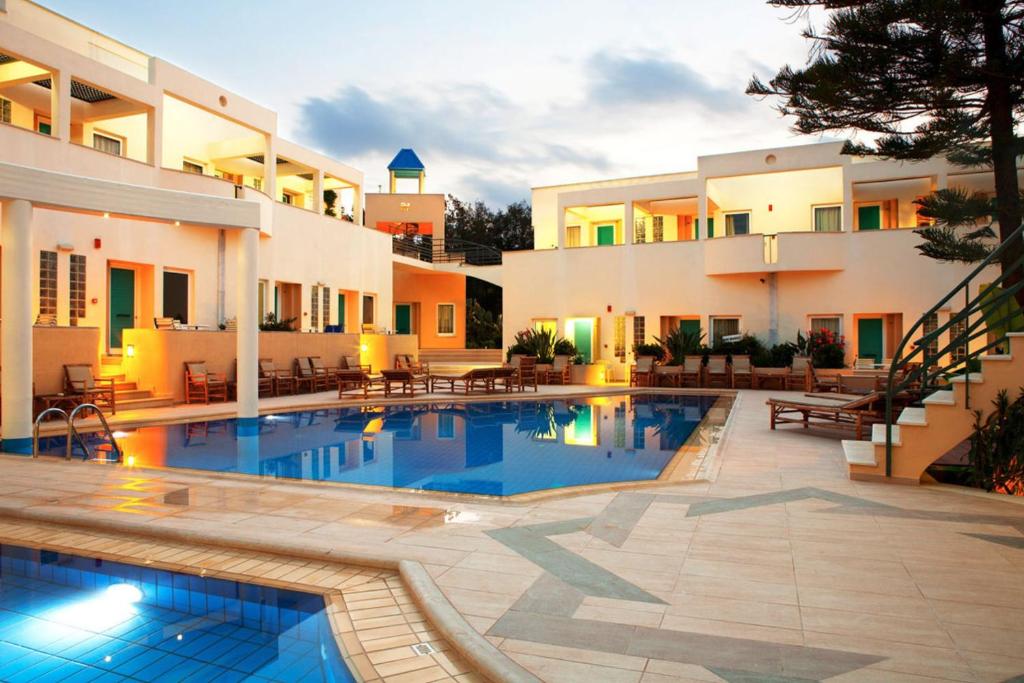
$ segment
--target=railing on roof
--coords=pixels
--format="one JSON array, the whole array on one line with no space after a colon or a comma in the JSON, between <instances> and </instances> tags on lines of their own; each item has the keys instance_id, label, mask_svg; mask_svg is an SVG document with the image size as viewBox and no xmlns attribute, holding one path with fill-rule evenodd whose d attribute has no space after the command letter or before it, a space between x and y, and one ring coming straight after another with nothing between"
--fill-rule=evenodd
<instances>
[{"instance_id":1,"label":"railing on roof","mask_svg":"<svg viewBox=\"0 0 1024 683\"><path fill-rule=\"evenodd\" d=\"M1016 301L1016 294L1024 289L1024 277L1004 286L1014 273L1024 276L1024 253L1008 266L1004 264L1001 274L989 283L978 283L975 296L971 295L972 287L990 266L1000 263L1000 257L1016 242L1024 247L1024 223L971 271L969 275L915 322L899 344L890 367L886 387L885 442L887 478L892 473L893 421L893 406L896 398L908 392L914 392L920 400L959 375L963 376L965 387L965 408L970 408L971 370L980 366L980 356L993 349L1000 350L1007 346L1006 332L1022 331L1024 314ZM924 331L926 322L962 294L964 306L943 324L930 331ZM943 345L940 338L948 332L948 342ZM980 339L984 342L972 349L972 342ZM911 341L920 330L924 332L917 341Z\"/></svg>"},{"instance_id":2,"label":"railing on roof","mask_svg":"<svg viewBox=\"0 0 1024 683\"><path fill-rule=\"evenodd\" d=\"M491 247L458 238L444 238L427 235L419 235L393 234L393 253L429 263L453 263L459 265L471 265L480 266L499 265L502 261L501 251Z\"/></svg>"}]
</instances>

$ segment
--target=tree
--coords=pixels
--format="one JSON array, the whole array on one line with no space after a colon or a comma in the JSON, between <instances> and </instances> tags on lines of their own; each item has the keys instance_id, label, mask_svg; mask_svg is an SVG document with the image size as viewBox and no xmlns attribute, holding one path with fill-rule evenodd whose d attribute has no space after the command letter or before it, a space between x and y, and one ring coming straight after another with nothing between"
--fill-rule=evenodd
<instances>
[{"instance_id":1,"label":"tree","mask_svg":"<svg viewBox=\"0 0 1024 683\"><path fill-rule=\"evenodd\" d=\"M781 98L777 108L782 114L796 116L795 130L805 134L841 131L863 131L875 137L872 143L846 142L844 153L917 161L944 154L951 162L965 166L990 165L994 173L996 197L994 210L1002 242L1022 223L1022 206L1015 161L1023 146L1014 129L1024 108L1024 0L768 0L769 4L809 15L811 8L823 8L828 13L822 32L809 25L802 34L813 43L810 62L802 69L783 66L767 84L753 76L746 93ZM1009 286L1022 280L1022 273L1011 267L1024 253L1020 242L1006 245L1000 259ZM938 236L954 247L959 234L954 229ZM1017 301L1024 307L1024 292L1017 292Z\"/></svg>"},{"instance_id":2,"label":"tree","mask_svg":"<svg viewBox=\"0 0 1024 683\"><path fill-rule=\"evenodd\" d=\"M336 191L332 189L325 189L323 192L323 201L325 209L325 215L333 217L337 216L335 207L338 197L338 195Z\"/></svg>"},{"instance_id":3,"label":"tree","mask_svg":"<svg viewBox=\"0 0 1024 683\"><path fill-rule=\"evenodd\" d=\"M445 236L450 239L461 239L505 251L533 249L533 235L531 206L525 201L520 201L510 204L504 209L493 211L481 201L465 202L452 195L448 195L446 203L445 226Z\"/></svg>"}]
</instances>

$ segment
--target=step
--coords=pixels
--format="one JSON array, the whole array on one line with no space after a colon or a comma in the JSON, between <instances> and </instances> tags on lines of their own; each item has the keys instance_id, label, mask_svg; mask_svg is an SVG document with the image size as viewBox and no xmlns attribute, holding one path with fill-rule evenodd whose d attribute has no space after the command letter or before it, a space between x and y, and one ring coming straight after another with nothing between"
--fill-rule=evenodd
<instances>
[{"instance_id":1,"label":"step","mask_svg":"<svg viewBox=\"0 0 1024 683\"><path fill-rule=\"evenodd\" d=\"M921 400L926 405L955 405L955 399L953 391L949 390L938 390Z\"/></svg>"},{"instance_id":2,"label":"step","mask_svg":"<svg viewBox=\"0 0 1024 683\"><path fill-rule=\"evenodd\" d=\"M872 432L871 443L884 446L885 444L885 424L872 424ZM894 425L890 428L892 429L893 445L897 446L901 445L901 433L899 425Z\"/></svg>"},{"instance_id":3,"label":"step","mask_svg":"<svg viewBox=\"0 0 1024 683\"><path fill-rule=\"evenodd\" d=\"M116 399L119 404L123 401L128 400L134 400L154 397L151 390L143 390L135 388L130 389L117 389L115 392Z\"/></svg>"},{"instance_id":4,"label":"step","mask_svg":"<svg viewBox=\"0 0 1024 683\"><path fill-rule=\"evenodd\" d=\"M842 446L845 458L849 465L877 466L875 448L875 444L869 441L847 440L842 440Z\"/></svg>"},{"instance_id":5,"label":"step","mask_svg":"<svg viewBox=\"0 0 1024 683\"><path fill-rule=\"evenodd\" d=\"M897 421L897 425L927 426L926 408L921 407L908 407L903 409Z\"/></svg>"},{"instance_id":6,"label":"step","mask_svg":"<svg viewBox=\"0 0 1024 683\"><path fill-rule=\"evenodd\" d=\"M118 400L116 404L118 411L173 406L174 402L173 397L169 395L164 395L160 396L151 396L147 398L123 400L125 401Z\"/></svg>"},{"instance_id":7,"label":"step","mask_svg":"<svg viewBox=\"0 0 1024 683\"><path fill-rule=\"evenodd\" d=\"M979 384L984 382L982 373L970 373L968 377L971 384ZM967 380L964 375L958 375L949 379L950 382L956 384L961 384L966 382Z\"/></svg>"},{"instance_id":8,"label":"step","mask_svg":"<svg viewBox=\"0 0 1024 683\"><path fill-rule=\"evenodd\" d=\"M1013 360L1013 354L990 354L980 356L981 361L1009 362Z\"/></svg>"},{"instance_id":9,"label":"step","mask_svg":"<svg viewBox=\"0 0 1024 683\"><path fill-rule=\"evenodd\" d=\"M137 383L124 381L122 376L120 381L115 381L114 386L116 391L130 391L138 389Z\"/></svg>"},{"instance_id":10,"label":"step","mask_svg":"<svg viewBox=\"0 0 1024 683\"><path fill-rule=\"evenodd\" d=\"M115 365L120 366L122 362L122 356L117 356L105 355L101 357L101 365Z\"/></svg>"}]
</instances>

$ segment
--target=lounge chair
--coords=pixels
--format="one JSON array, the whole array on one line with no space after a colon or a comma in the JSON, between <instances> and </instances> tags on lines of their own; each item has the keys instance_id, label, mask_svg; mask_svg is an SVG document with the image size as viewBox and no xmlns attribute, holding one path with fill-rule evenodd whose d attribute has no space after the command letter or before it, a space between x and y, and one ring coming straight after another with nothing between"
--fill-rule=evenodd
<instances>
[{"instance_id":1,"label":"lounge chair","mask_svg":"<svg viewBox=\"0 0 1024 683\"><path fill-rule=\"evenodd\" d=\"M395 369L408 369L418 374L429 374L429 363L422 362L415 358L410 354L396 354L395 359Z\"/></svg>"},{"instance_id":2,"label":"lounge chair","mask_svg":"<svg viewBox=\"0 0 1024 683\"><path fill-rule=\"evenodd\" d=\"M629 380L629 386L634 387L643 387L650 386L654 383L655 377L655 358L652 356L637 356L635 364L630 367Z\"/></svg>"},{"instance_id":3,"label":"lounge chair","mask_svg":"<svg viewBox=\"0 0 1024 683\"><path fill-rule=\"evenodd\" d=\"M312 393L320 390L322 380L316 375L308 357L301 357L294 360L295 374L294 372L298 391L306 390Z\"/></svg>"},{"instance_id":4,"label":"lounge chair","mask_svg":"<svg viewBox=\"0 0 1024 683\"><path fill-rule=\"evenodd\" d=\"M733 355L730 371L731 379L731 388L737 388L740 384L748 388L752 387L753 369L749 355Z\"/></svg>"},{"instance_id":5,"label":"lounge chair","mask_svg":"<svg viewBox=\"0 0 1024 683\"><path fill-rule=\"evenodd\" d=\"M258 394L259 397L275 396L276 394L273 377L264 373L262 367L262 362L267 359L260 359L257 370ZM233 371L234 379L229 380L229 399L233 400L237 400L237 390L238 368L237 359L234 360L233 367Z\"/></svg>"},{"instance_id":6,"label":"lounge chair","mask_svg":"<svg viewBox=\"0 0 1024 683\"><path fill-rule=\"evenodd\" d=\"M343 369L337 371L336 376L338 384L338 397L341 398L345 397L346 392L355 391L362 393L365 399L369 396L370 391L385 391L386 387L384 379L381 377L372 376L368 373L360 369Z\"/></svg>"},{"instance_id":7,"label":"lounge chair","mask_svg":"<svg viewBox=\"0 0 1024 683\"><path fill-rule=\"evenodd\" d=\"M213 401L228 401L228 385L224 373L214 373L207 370L205 361L185 362L185 397L186 403L202 402L208 404Z\"/></svg>"},{"instance_id":8,"label":"lounge chair","mask_svg":"<svg viewBox=\"0 0 1024 683\"><path fill-rule=\"evenodd\" d=\"M826 398L815 400L797 400L774 398L768 399L767 404L770 408L770 426L773 431L777 424L801 424L804 429L815 427L848 430L852 429L857 440L865 438L866 430L873 424L884 421L885 394L881 392L872 393L841 402Z\"/></svg>"},{"instance_id":9,"label":"lounge chair","mask_svg":"<svg viewBox=\"0 0 1024 683\"><path fill-rule=\"evenodd\" d=\"M785 388L789 390L796 390L811 391L810 366L811 368L810 358L806 356L794 356L791 363L789 375L785 378Z\"/></svg>"},{"instance_id":10,"label":"lounge chair","mask_svg":"<svg viewBox=\"0 0 1024 683\"><path fill-rule=\"evenodd\" d=\"M97 378L93 376L91 366L83 364L64 365L65 385L65 393L77 396L82 403L92 403L98 406L108 408L111 414L116 413L116 401L115 380L111 378Z\"/></svg>"},{"instance_id":11,"label":"lounge chair","mask_svg":"<svg viewBox=\"0 0 1024 683\"><path fill-rule=\"evenodd\" d=\"M841 375L837 376L837 391L841 394L850 394L865 395L882 389L881 383L883 378L880 376L871 374L869 375Z\"/></svg>"},{"instance_id":12,"label":"lounge chair","mask_svg":"<svg viewBox=\"0 0 1024 683\"><path fill-rule=\"evenodd\" d=\"M333 389L337 387L336 373L339 368L326 366L319 356L310 356L309 361L317 381L318 390L324 390Z\"/></svg>"},{"instance_id":13,"label":"lounge chair","mask_svg":"<svg viewBox=\"0 0 1024 683\"><path fill-rule=\"evenodd\" d=\"M812 363L808 363L808 367L810 391L815 393L824 392L839 392L839 375L819 375Z\"/></svg>"},{"instance_id":14,"label":"lounge chair","mask_svg":"<svg viewBox=\"0 0 1024 683\"><path fill-rule=\"evenodd\" d=\"M704 372L705 379L704 386L710 387L717 383L724 387L731 387L731 375L729 366L727 362L727 356L721 355L709 356L707 365Z\"/></svg>"},{"instance_id":15,"label":"lounge chair","mask_svg":"<svg viewBox=\"0 0 1024 683\"><path fill-rule=\"evenodd\" d=\"M703 384L702 380L703 370L702 364L703 360L701 356L692 355L684 356L684 361L679 379L680 381L680 386L686 386L687 381L692 381L694 387L699 387Z\"/></svg>"},{"instance_id":16,"label":"lounge chair","mask_svg":"<svg viewBox=\"0 0 1024 683\"><path fill-rule=\"evenodd\" d=\"M391 370L382 370L384 393L385 397L390 396L393 391L393 385L397 385L400 393L404 395L414 396L417 387L421 387L424 393L430 392L430 380L429 376L421 373L416 373L407 368L399 368Z\"/></svg>"},{"instance_id":17,"label":"lounge chair","mask_svg":"<svg viewBox=\"0 0 1024 683\"><path fill-rule=\"evenodd\" d=\"M495 390L501 389L506 392L511 392L517 388L519 383L517 367L503 366L493 370L493 376L492 383Z\"/></svg>"},{"instance_id":18,"label":"lounge chair","mask_svg":"<svg viewBox=\"0 0 1024 683\"><path fill-rule=\"evenodd\" d=\"M460 375L430 375L431 391L436 393L438 384L448 384L448 391L455 393L460 389L466 394L479 389L490 393L494 387L494 368L476 368Z\"/></svg>"},{"instance_id":19,"label":"lounge chair","mask_svg":"<svg viewBox=\"0 0 1024 683\"><path fill-rule=\"evenodd\" d=\"M342 356L339 368L341 370L360 370L368 374L372 374L372 366L368 364L361 364L358 358L353 356Z\"/></svg>"},{"instance_id":20,"label":"lounge chair","mask_svg":"<svg viewBox=\"0 0 1024 683\"><path fill-rule=\"evenodd\" d=\"M570 357L567 355L556 355L553 360L552 367L544 373L544 382L547 384L556 384L565 385L571 383L571 370Z\"/></svg>"},{"instance_id":21,"label":"lounge chair","mask_svg":"<svg viewBox=\"0 0 1024 683\"><path fill-rule=\"evenodd\" d=\"M525 387L532 386L535 392L538 391L537 362L536 356L524 356L519 359L519 364L516 370L519 390L521 392L525 391Z\"/></svg>"},{"instance_id":22,"label":"lounge chair","mask_svg":"<svg viewBox=\"0 0 1024 683\"><path fill-rule=\"evenodd\" d=\"M297 384L295 376L286 369L279 369L271 359L260 359L259 364L259 370L262 377L266 377L271 379L273 395L278 396L284 393L295 394L297 390Z\"/></svg>"}]
</instances>

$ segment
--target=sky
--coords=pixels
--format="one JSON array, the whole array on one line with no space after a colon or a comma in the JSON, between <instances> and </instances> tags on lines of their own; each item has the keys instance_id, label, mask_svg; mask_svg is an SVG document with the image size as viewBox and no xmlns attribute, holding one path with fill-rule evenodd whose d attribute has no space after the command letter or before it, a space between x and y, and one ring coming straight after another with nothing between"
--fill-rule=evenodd
<instances>
[{"instance_id":1,"label":"sky","mask_svg":"<svg viewBox=\"0 0 1024 683\"><path fill-rule=\"evenodd\" d=\"M427 192L443 192L497 206L529 197L530 187L568 182L693 170L698 155L815 142L815 138L795 134L769 103L742 94L752 73L767 80L783 64L803 65L810 45L800 34L805 22L760 0L520 0L516 3L475 0L352 2L347 1L195 0L144 3L133 0L41 0L47 7L278 112L279 134L363 170L366 192L388 187L386 165L401 147L414 147L427 168Z\"/></svg>"}]
</instances>

